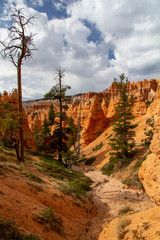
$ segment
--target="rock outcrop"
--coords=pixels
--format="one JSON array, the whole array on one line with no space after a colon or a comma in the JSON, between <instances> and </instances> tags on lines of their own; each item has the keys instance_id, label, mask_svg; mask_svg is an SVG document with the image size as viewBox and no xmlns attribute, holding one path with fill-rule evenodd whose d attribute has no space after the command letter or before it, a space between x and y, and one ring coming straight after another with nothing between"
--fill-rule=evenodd
<instances>
[{"instance_id":1,"label":"rock outcrop","mask_svg":"<svg viewBox=\"0 0 160 240\"><path fill-rule=\"evenodd\" d=\"M35 141L33 137L33 135L29 127L28 122L27 116L24 110L23 111L23 126L24 140L24 144L25 148L32 150L36 150L36 145ZM0 95L0 110L2 106L2 103L7 102L5 103L9 103L16 107L18 110L18 97L17 92L15 89L13 92L9 94L5 91L4 91L3 95Z\"/></svg>"},{"instance_id":2,"label":"rock outcrop","mask_svg":"<svg viewBox=\"0 0 160 240\"><path fill-rule=\"evenodd\" d=\"M70 105L67 113L69 117L71 116L75 121L76 125L80 116L81 119L81 125L82 129L81 134L81 139L84 147L87 145L99 136L108 126L114 114L114 108L117 102L118 96L118 92L115 83L112 83L111 87L103 92L97 93L92 92L77 96L73 96L72 101ZM130 83L128 87L129 89L129 93L134 95L135 99L135 105L133 111L136 117L146 114L148 107L150 103L154 98L157 88L157 82L154 78L149 81L146 80L135 83ZM45 117L48 116L49 107L51 103L56 103L52 100L37 100L39 101L25 102L22 104L28 116L28 121L31 131L33 131L36 124L39 129L42 124Z\"/></svg>"},{"instance_id":3,"label":"rock outcrop","mask_svg":"<svg viewBox=\"0 0 160 240\"><path fill-rule=\"evenodd\" d=\"M143 163L142 166L139 171L139 176L141 180L148 195L159 205L160 205L160 155L160 103L160 81L158 81L158 86L154 102L151 104L147 112L148 116L154 116L155 122L155 129L153 139L150 146L151 153Z\"/></svg>"}]
</instances>

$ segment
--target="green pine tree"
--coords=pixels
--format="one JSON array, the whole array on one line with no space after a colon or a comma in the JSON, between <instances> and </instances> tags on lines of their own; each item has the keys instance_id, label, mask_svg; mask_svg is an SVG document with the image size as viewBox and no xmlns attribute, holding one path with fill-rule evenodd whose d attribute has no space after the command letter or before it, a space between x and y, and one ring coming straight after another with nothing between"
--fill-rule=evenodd
<instances>
[{"instance_id":1,"label":"green pine tree","mask_svg":"<svg viewBox=\"0 0 160 240\"><path fill-rule=\"evenodd\" d=\"M41 143L42 141L42 137L41 130L38 130L38 129L37 125L35 125L33 133L36 144L36 151L39 152L40 150Z\"/></svg>"},{"instance_id":2,"label":"green pine tree","mask_svg":"<svg viewBox=\"0 0 160 240\"><path fill-rule=\"evenodd\" d=\"M54 123L55 119L55 113L52 102L49 109L48 120L49 118L49 124L51 127Z\"/></svg>"},{"instance_id":3,"label":"green pine tree","mask_svg":"<svg viewBox=\"0 0 160 240\"><path fill-rule=\"evenodd\" d=\"M74 151L76 147L76 143L78 135L78 128L74 122L74 120L71 116L69 119L68 126L70 130L70 134L69 135L67 144L69 148L72 146L74 146Z\"/></svg>"},{"instance_id":4,"label":"green pine tree","mask_svg":"<svg viewBox=\"0 0 160 240\"><path fill-rule=\"evenodd\" d=\"M5 103L2 103L1 115L0 124L0 128L2 136L2 140L5 146L10 147L14 147L16 151L17 159L19 161L20 161L19 148L19 140L18 133L20 125L19 124L20 114L18 114L18 109L13 105L9 103L3 102Z\"/></svg>"},{"instance_id":5,"label":"green pine tree","mask_svg":"<svg viewBox=\"0 0 160 240\"><path fill-rule=\"evenodd\" d=\"M149 147L151 143L151 141L153 137L155 128L154 127L155 122L154 120L154 116L152 116L152 117L146 120L146 125L144 129L144 134L145 132L146 138L141 140L143 141L141 142L143 142L145 147L149 148Z\"/></svg>"},{"instance_id":6,"label":"green pine tree","mask_svg":"<svg viewBox=\"0 0 160 240\"><path fill-rule=\"evenodd\" d=\"M49 150L50 135L51 137L50 132L51 131L47 120L46 117L43 122L43 123L40 134L42 138L42 140L40 148L43 150L44 150L45 153L47 153L48 148Z\"/></svg>"},{"instance_id":7,"label":"green pine tree","mask_svg":"<svg viewBox=\"0 0 160 240\"><path fill-rule=\"evenodd\" d=\"M52 142L52 147L55 148L57 147L58 153L58 159L62 164L62 154L67 151L67 138L68 128L64 128L63 124L67 119L66 112L68 108L67 103L70 99L70 97L66 96L66 92L68 88L69 90L71 87L67 85L63 85L63 79L65 75L64 76L64 71L60 66L57 70L55 79L57 82L57 84L51 88L51 89L45 96L46 99L52 99L56 100L55 103L57 104L58 110L56 113L55 130L53 133Z\"/></svg>"},{"instance_id":8,"label":"green pine tree","mask_svg":"<svg viewBox=\"0 0 160 240\"><path fill-rule=\"evenodd\" d=\"M110 160L109 164L107 168L108 169L110 173L114 168L115 164L117 164L120 168L124 165L128 165L131 161L133 157L134 154L135 140L134 141L135 132L134 130L137 125L130 122L134 119L134 115L132 113L132 108L134 104L134 101L133 96L129 96L128 87L129 83L127 78L126 78L124 74L122 74L118 77L120 77L120 81L115 80L116 87L118 92L119 92L119 99L117 104L115 108L115 114L113 122L113 128L114 136L110 139L110 143L109 143L112 149L110 153Z\"/></svg>"}]
</instances>

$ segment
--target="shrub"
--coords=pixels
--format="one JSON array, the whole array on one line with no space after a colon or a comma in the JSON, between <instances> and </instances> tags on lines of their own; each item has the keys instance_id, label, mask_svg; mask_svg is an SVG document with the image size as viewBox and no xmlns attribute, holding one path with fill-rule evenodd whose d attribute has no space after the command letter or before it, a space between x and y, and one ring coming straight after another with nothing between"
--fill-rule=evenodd
<instances>
[{"instance_id":1,"label":"shrub","mask_svg":"<svg viewBox=\"0 0 160 240\"><path fill-rule=\"evenodd\" d=\"M92 158L88 158L85 162L85 165L90 165L97 159L94 157L90 157Z\"/></svg>"},{"instance_id":2,"label":"shrub","mask_svg":"<svg viewBox=\"0 0 160 240\"><path fill-rule=\"evenodd\" d=\"M131 220L129 219L122 219L124 220L120 220L122 221L118 223L117 228L117 235L119 240L122 239L124 239L124 237L127 231L125 229L131 222Z\"/></svg>"},{"instance_id":3,"label":"shrub","mask_svg":"<svg viewBox=\"0 0 160 240\"><path fill-rule=\"evenodd\" d=\"M28 235L29 236L21 234L17 226L13 221L14 220L9 219L7 220L1 217L0 218L0 239L3 240L41 240L38 237L32 234Z\"/></svg>"},{"instance_id":4,"label":"shrub","mask_svg":"<svg viewBox=\"0 0 160 240\"><path fill-rule=\"evenodd\" d=\"M59 161L52 160L52 162L46 162L43 160L44 161L41 165L42 169L49 174L49 175L58 180L57 183L59 184L60 188L60 190L66 194L80 196L87 195L87 191L90 190L91 180L91 179L85 176L82 172L76 171L73 170L65 167L58 162ZM63 180L63 184L62 182Z\"/></svg>"},{"instance_id":5,"label":"shrub","mask_svg":"<svg viewBox=\"0 0 160 240\"><path fill-rule=\"evenodd\" d=\"M133 211L133 209L129 206L127 206L119 210L118 214L121 215L123 215L129 212Z\"/></svg>"},{"instance_id":6,"label":"shrub","mask_svg":"<svg viewBox=\"0 0 160 240\"><path fill-rule=\"evenodd\" d=\"M62 220L61 217L58 217L56 212L54 211L53 210L51 207L47 207L47 208L42 209L42 211L41 211L36 215L36 219L39 223L43 224L47 224L46 225L47 228L52 230L60 234L61 236L63 232Z\"/></svg>"},{"instance_id":7,"label":"shrub","mask_svg":"<svg viewBox=\"0 0 160 240\"><path fill-rule=\"evenodd\" d=\"M88 159L86 157L82 157L79 161L78 159L78 163L86 161Z\"/></svg>"},{"instance_id":8,"label":"shrub","mask_svg":"<svg viewBox=\"0 0 160 240\"><path fill-rule=\"evenodd\" d=\"M136 187L140 189L144 189L143 185L140 179L139 178L138 174L134 174L136 175L132 175L132 177L128 177L123 181L121 182L123 183L130 187Z\"/></svg>"},{"instance_id":9,"label":"shrub","mask_svg":"<svg viewBox=\"0 0 160 240\"><path fill-rule=\"evenodd\" d=\"M24 175L28 177L32 180L38 183L43 183L43 180L41 179L35 175L28 171L24 170L23 173Z\"/></svg>"},{"instance_id":10,"label":"shrub","mask_svg":"<svg viewBox=\"0 0 160 240\"><path fill-rule=\"evenodd\" d=\"M155 128L154 127L155 122L154 120L154 116L152 116L152 117L146 120L146 127L144 128L144 132L146 136L146 138L141 140L146 147L149 148L149 147L151 143L151 141L153 137Z\"/></svg>"},{"instance_id":11,"label":"shrub","mask_svg":"<svg viewBox=\"0 0 160 240\"><path fill-rule=\"evenodd\" d=\"M60 184L60 188L63 193L69 195L73 196L74 195L78 198L82 197L83 196L87 196L87 194L90 189L90 179L86 179L80 180L77 179L77 180L69 182L64 184Z\"/></svg>"},{"instance_id":12,"label":"shrub","mask_svg":"<svg viewBox=\"0 0 160 240\"><path fill-rule=\"evenodd\" d=\"M102 148L103 144L103 142L102 142L94 148L91 149L94 151L96 151Z\"/></svg>"},{"instance_id":13,"label":"shrub","mask_svg":"<svg viewBox=\"0 0 160 240\"><path fill-rule=\"evenodd\" d=\"M153 102L153 98L151 101L147 100L146 103L147 106L151 106L149 105Z\"/></svg>"},{"instance_id":14,"label":"shrub","mask_svg":"<svg viewBox=\"0 0 160 240\"><path fill-rule=\"evenodd\" d=\"M114 168L114 164L112 164L111 162L106 164L101 168L102 173L109 176L111 175Z\"/></svg>"},{"instance_id":15,"label":"shrub","mask_svg":"<svg viewBox=\"0 0 160 240\"><path fill-rule=\"evenodd\" d=\"M133 169L134 171L140 168L142 164L143 160L140 160L136 162L135 166L133 166Z\"/></svg>"}]
</instances>

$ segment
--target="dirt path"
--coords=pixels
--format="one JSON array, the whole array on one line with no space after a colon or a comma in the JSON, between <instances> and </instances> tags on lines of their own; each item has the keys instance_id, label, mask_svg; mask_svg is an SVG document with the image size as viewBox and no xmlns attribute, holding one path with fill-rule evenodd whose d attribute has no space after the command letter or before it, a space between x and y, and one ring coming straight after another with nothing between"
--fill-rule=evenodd
<instances>
[{"instance_id":1,"label":"dirt path","mask_svg":"<svg viewBox=\"0 0 160 240\"><path fill-rule=\"evenodd\" d=\"M124 185L118 180L114 178L111 178L102 174L100 170L92 169L84 174L89 177L93 180L92 189L93 200L98 210L97 216L91 219L91 220L86 227L86 232L82 234L79 240L97 240L100 233L103 228L103 224L112 219L118 215L120 209L122 209L127 206L133 209L133 211L138 211L145 210L151 207L155 206L155 205L148 196L144 193L139 193L135 190L130 189L126 189Z\"/></svg>"}]
</instances>

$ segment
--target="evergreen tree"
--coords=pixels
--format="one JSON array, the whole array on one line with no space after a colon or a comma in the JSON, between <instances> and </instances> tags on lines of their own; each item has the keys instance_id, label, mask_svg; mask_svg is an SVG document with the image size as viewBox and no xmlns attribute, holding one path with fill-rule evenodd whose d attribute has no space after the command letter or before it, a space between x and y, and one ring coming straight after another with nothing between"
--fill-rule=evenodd
<instances>
[{"instance_id":1,"label":"evergreen tree","mask_svg":"<svg viewBox=\"0 0 160 240\"><path fill-rule=\"evenodd\" d=\"M36 144L36 149L38 153L40 151L40 147L42 140L42 135L40 130L38 130L37 125L35 125L33 133Z\"/></svg>"},{"instance_id":2,"label":"evergreen tree","mask_svg":"<svg viewBox=\"0 0 160 240\"><path fill-rule=\"evenodd\" d=\"M75 145L77 140L78 134L78 127L75 125L74 120L71 116L69 119L68 126L70 130L70 132L67 144L69 148L72 146L74 146L74 151L76 147L76 145Z\"/></svg>"},{"instance_id":3,"label":"evergreen tree","mask_svg":"<svg viewBox=\"0 0 160 240\"><path fill-rule=\"evenodd\" d=\"M47 119L45 118L43 122L43 123L40 134L41 134L42 139L41 146L40 146L44 151L46 154L48 149L49 149L50 133L50 129Z\"/></svg>"},{"instance_id":4,"label":"evergreen tree","mask_svg":"<svg viewBox=\"0 0 160 240\"><path fill-rule=\"evenodd\" d=\"M67 143L67 138L68 128L66 128L63 126L63 122L65 122L67 118L66 113L67 108L68 110L67 102L69 102L70 98L71 97L66 96L66 92L68 88L69 90L71 87L67 85L63 85L63 79L65 75L64 74L64 70L59 67L56 72L56 76L55 79L57 82L57 84L51 88L51 89L45 96L46 99L55 99L58 107L58 111L56 113L56 117L55 126L56 126L55 130L53 134L53 138L52 145L54 147L58 146L58 159L62 164L62 153L65 151L67 151L67 146L66 141Z\"/></svg>"},{"instance_id":5,"label":"evergreen tree","mask_svg":"<svg viewBox=\"0 0 160 240\"><path fill-rule=\"evenodd\" d=\"M133 157L134 153L135 142L134 140L135 132L134 130L137 125L130 122L134 119L134 115L132 113L132 108L134 104L134 101L133 96L129 96L128 87L129 83L127 78L126 78L124 74L123 74L118 77L120 77L120 81L119 82L115 79L116 88L119 93L119 99L117 104L115 108L115 114L113 122L113 127L114 137L110 139L110 145L113 151L109 153L111 155L109 164L107 168L110 172L113 169L115 164L117 164L121 167L123 165L128 165L131 161Z\"/></svg>"},{"instance_id":6,"label":"evergreen tree","mask_svg":"<svg viewBox=\"0 0 160 240\"><path fill-rule=\"evenodd\" d=\"M152 116L152 117L146 120L146 125L144 129L144 133L146 136L146 138L141 141L144 142L144 146L148 148L149 148L149 147L151 143L151 141L153 137L155 128L154 127L155 122L154 120L154 116Z\"/></svg>"},{"instance_id":7,"label":"evergreen tree","mask_svg":"<svg viewBox=\"0 0 160 240\"><path fill-rule=\"evenodd\" d=\"M51 127L54 123L55 119L55 113L52 102L49 109L48 120L49 118L49 124Z\"/></svg>"},{"instance_id":8,"label":"evergreen tree","mask_svg":"<svg viewBox=\"0 0 160 240\"><path fill-rule=\"evenodd\" d=\"M20 161L19 148L19 146L18 131L20 127L19 122L20 114L17 114L18 110L16 107L9 103L4 102L3 104L2 102L1 117L0 124L0 128L2 136L2 140L5 146L10 147L14 147L16 151L17 156L17 160Z\"/></svg>"}]
</instances>

